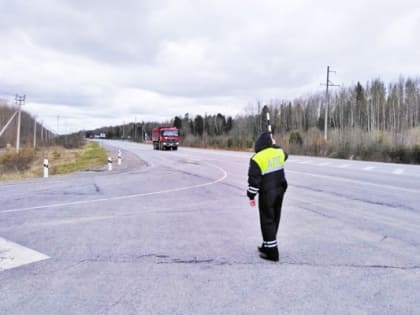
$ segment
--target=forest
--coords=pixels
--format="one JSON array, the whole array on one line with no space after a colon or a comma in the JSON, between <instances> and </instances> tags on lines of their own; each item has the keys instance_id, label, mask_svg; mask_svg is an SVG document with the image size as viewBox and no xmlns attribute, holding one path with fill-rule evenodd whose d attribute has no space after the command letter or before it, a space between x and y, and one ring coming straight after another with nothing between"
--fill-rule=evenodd
<instances>
[{"instance_id":1,"label":"forest","mask_svg":"<svg viewBox=\"0 0 420 315\"><path fill-rule=\"evenodd\" d=\"M258 134L267 129L266 111L270 114L270 122L275 139L283 148L291 154L332 157L337 158L420 164L420 78L400 78L395 82L386 84L378 78L363 84L357 82L354 86L337 88L330 91L328 99L327 136L325 140L325 111L327 104L327 98L324 92L299 97L292 100L273 99L266 102L261 101L244 106L244 112L233 117L226 116L222 113L197 115L193 116L188 113L180 114L165 122L133 122L123 125L102 127L94 130L81 131L87 138L104 132L111 139L128 139L132 141L142 142L150 140L151 129L159 125L169 125L178 127L181 138L181 145L188 146L252 151L253 144ZM35 121L28 113L22 112L22 123L21 138L23 143L30 145L34 139ZM0 148L15 143L16 127L11 125L0 139ZM16 109L0 102L0 130ZM36 129L38 142L45 142L53 135L38 125Z\"/></svg>"},{"instance_id":2,"label":"forest","mask_svg":"<svg viewBox=\"0 0 420 315\"><path fill-rule=\"evenodd\" d=\"M163 123L153 122L132 123L89 131L88 135L92 133L105 132L109 138L128 138L135 141L144 141L151 133L151 129L158 125L169 125L179 127L182 144L186 146L219 148L239 150L252 150L253 144L259 133L267 129L266 110L270 115L270 121L276 142L291 154L331 157L335 158L369 160L405 163L420 163L420 78L400 78L397 82L386 84L378 78L363 85L359 82L351 87L343 87L331 92L329 96L327 122L327 139L324 138L326 97L322 92L289 100L273 99L266 103L260 102L246 106L243 114L228 118L221 113L214 115L197 115L193 117L188 113L176 116L171 120Z\"/></svg>"}]
</instances>

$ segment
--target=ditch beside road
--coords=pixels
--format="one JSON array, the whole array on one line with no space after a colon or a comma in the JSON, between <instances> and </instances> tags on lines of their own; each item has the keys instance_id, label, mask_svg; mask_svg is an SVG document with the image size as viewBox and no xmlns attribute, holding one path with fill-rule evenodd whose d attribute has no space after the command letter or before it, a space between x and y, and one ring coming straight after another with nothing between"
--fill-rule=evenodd
<instances>
[{"instance_id":1,"label":"ditch beside road","mask_svg":"<svg viewBox=\"0 0 420 315\"><path fill-rule=\"evenodd\" d=\"M63 147L59 146L42 147L36 150L32 148L23 148L17 156L14 148L4 149L0 151L0 180L17 180L27 178L43 177L44 159L48 159L49 165L49 175L58 175L71 173L76 171L94 169L104 167L107 162L108 152L96 142L91 141L87 141L84 145L79 148L67 149Z\"/></svg>"}]
</instances>

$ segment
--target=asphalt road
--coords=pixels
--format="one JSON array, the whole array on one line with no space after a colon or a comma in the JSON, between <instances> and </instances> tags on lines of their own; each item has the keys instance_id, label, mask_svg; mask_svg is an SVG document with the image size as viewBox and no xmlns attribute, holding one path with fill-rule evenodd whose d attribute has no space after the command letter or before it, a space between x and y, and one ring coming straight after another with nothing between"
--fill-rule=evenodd
<instances>
[{"instance_id":1,"label":"asphalt road","mask_svg":"<svg viewBox=\"0 0 420 315\"><path fill-rule=\"evenodd\" d=\"M261 242L257 208L249 208L246 196L248 163L252 153L190 149L181 147L178 151L153 151L151 145L103 141L110 147L115 158L119 148L123 153L123 163L109 172L105 168L64 176L0 183L0 314L420 314L420 167L416 166L291 156L286 164L286 175L290 185L285 198L278 240L281 262L275 263L259 259L257 247Z\"/></svg>"}]
</instances>

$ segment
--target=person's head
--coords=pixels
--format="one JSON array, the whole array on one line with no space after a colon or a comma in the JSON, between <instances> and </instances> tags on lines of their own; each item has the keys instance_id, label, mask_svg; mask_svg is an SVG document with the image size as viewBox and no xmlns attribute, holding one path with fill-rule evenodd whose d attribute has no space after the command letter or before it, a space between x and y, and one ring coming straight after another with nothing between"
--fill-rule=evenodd
<instances>
[{"instance_id":1,"label":"person's head","mask_svg":"<svg viewBox=\"0 0 420 315\"><path fill-rule=\"evenodd\" d=\"M263 132L257 139L255 142L254 147L254 149L256 153L264 149L272 146L274 142L272 136L273 135L269 132Z\"/></svg>"}]
</instances>

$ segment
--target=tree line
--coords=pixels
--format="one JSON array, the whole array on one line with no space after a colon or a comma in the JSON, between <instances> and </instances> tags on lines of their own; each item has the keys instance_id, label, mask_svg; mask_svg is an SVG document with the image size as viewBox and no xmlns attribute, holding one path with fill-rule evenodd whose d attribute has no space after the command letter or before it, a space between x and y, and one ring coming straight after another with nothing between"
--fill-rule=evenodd
<instances>
[{"instance_id":1,"label":"tree line","mask_svg":"<svg viewBox=\"0 0 420 315\"><path fill-rule=\"evenodd\" d=\"M266 110L269 114L274 135L278 142L293 154L305 154L319 156L412 163L420 163L420 79L401 78L397 81L387 85L379 79L372 80L363 85L359 81L353 86L340 88L330 94L328 105L327 125L328 131L328 141L323 136L326 116L325 109L327 102L325 94L321 92L292 100L271 100L265 104L261 101L247 106L245 114L225 118L222 114L191 117L187 114L176 117L170 122L179 128L185 144L195 146L211 146L228 148L251 149L254 141L258 134L267 129Z\"/></svg>"},{"instance_id":2,"label":"tree line","mask_svg":"<svg viewBox=\"0 0 420 315\"><path fill-rule=\"evenodd\" d=\"M181 145L246 150L252 150L253 144L258 134L267 129L266 112L270 114L272 130L275 138L289 153L345 158L412 163L420 163L420 78L401 78L397 81L387 84L379 79L372 80L363 85L359 82L352 86L336 89L330 93L327 118L328 140L324 140L325 108L327 104L325 94L321 92L290 100L273 99L266 102L260 101L246 106L243 113L234 117L226 116L221 113L192 116L188 113L176 116L172 119L164 122L132 122L123 125L103 127L83 132L88 138L101 133L106 133L107 138L126 139L141 142L150 140L153 127L161 125L177 126L181 137ZM32 144L35 119L22 110L22 130L21 135L22 143ZM0 147L15 143L16 135L16 119L0 139ZM0 128L5 124L16 109L3 102L0 106ZM43 139L41 126L37 126L37 139ZM60 138L64 145L69 137Z\"/></svg>"},{"instance_id":3,"label":"tree line","mask_svg":"<svg viewBox=\"0 0 420 315\"><path fill-rule=\"evenodd\" d=\"M243 113L232 117L221 114L192 116L188 113L176 116L172 119L165 122L144 122L101 128L87 132L88 137L100 132L105 132L109 138L124 138L136 141L148 141L153 127L165 125L176 126L179 130L182 145L188 146L251 150L256 137L267 128L266 111L270 114L273 133L277 141L292 154L305 154L309 155L409 163L420 163L420 79L401 78L396 82L386 84L378 78L363 85L358 81L354 86L338 88L330 93L327 118L328 140L324 139L326 96L322 91L292 100L282 100L274 99L267 102L260 101L255 104L248 104Z\"/></svg>"}]
</instances>

